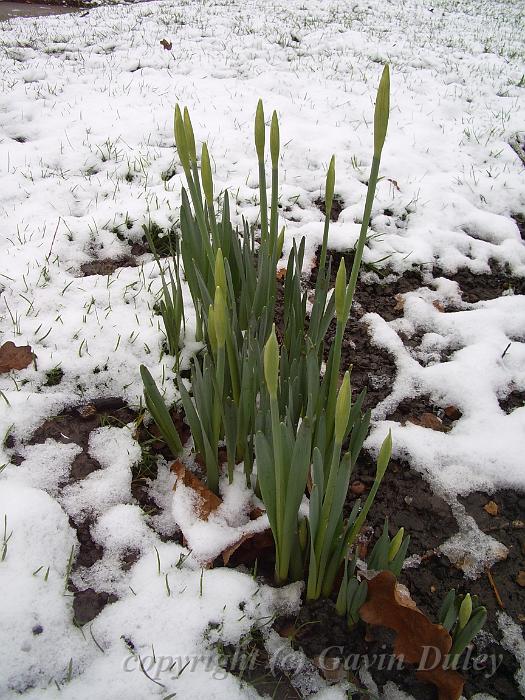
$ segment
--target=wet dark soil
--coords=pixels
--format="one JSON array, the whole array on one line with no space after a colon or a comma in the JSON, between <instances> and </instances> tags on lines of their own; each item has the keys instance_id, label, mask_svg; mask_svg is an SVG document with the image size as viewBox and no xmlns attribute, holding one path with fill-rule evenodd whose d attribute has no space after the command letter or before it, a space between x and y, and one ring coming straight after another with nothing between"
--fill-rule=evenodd
<instances>
[{"instance_id":1,"label":"wet dark soil","mask_svg":"<svg viewBox=\"0 0 525 700\"><path fill-rule=\"evenodd\" d=\"M11 2L2 0L0 3L0 21L22 17L35 17L61 14L74 11L74 8L78 8L82 6L81 2L75 2L75 0L46 0L43 3L38 0L27 0L15 2Z\"/></svg>"},{"instance_id":2,"label":"wet dark soil","mask_svg":"<svg viewBox=\"0 0 525 700\"><path fill-rule=\"evenodd\" d=\"M433 273L434 278L440 277L444 277L453 281L457 282L461 290L463 300L468 303L475 303L481 301L494 299L506 294L513 292L515 294L525 294L525 278L517 278L493 264L491 273L475 274L467 270L461 270L454 274L445 273L435 266Z\"/></svg>"},{"instance_id":3,"label":"wet dark soil","mask_svg":"<svg viewBox=\"0 0 525 700\"><path fill-rule=\"evenodd\" d=\"M72 590L74 597L73 606L75 623L79 626L82 626L93 620L104 608L108 604L116 602L117 598L114 594L100 592L96 592L93 588L88 588L84 590L79 590L71 584L70 590Z\"/></svg>"},{"instance_id":4,"label":"wet dark soil","mask_svg":"<svg viewBox=\"0 0 525 700\"><path fill-rule=\"evenodd\" d=\"M460 411L454 406L441 406L432 402L431 397L427 395L423 395L416 398L405 399L399 403L394 412L387 416L387 420L397 421L403 425L409 422L431 429L443 432L448 432L462 415Z\"/></svg>"},{"instance_id":5,"label":"wet dark soil","mask_svg":"<svg viewBox=\"0 0 525 700\"><path fill-rule=\"evenodd\" d=\"M69 479L67 484L84 478L94 471L100 468L100 464L88 454L88 444L91 431L104 425L112 424L124 425L135 420L137 414L129 409L120 398L109 398L95 400L87 404L69 409L59 415L46 420L33 434L29 441L31 445L43 443L49 438L62 443L75 443L82 447L82 451L73 462Z\"/></svg>"},{"instance_id":6,"label":"wet dark soil","mask_svg":"<svg viewBox=\"0 0 525 700\"><path fill-rule=\"evenodd\" d=\"M515 221L517 225L522 239L525 240L525 214L519 213L515 213L512 217Z\"/></svg>"},{"instance_id":7,"label":"wet dark soil","mask_svg":"<svg viewBox=\"0 0 525 700\"><path fill-rule=\"evenodd\" d=\"M500 407L507 413L511 413L515 409L525 406L525 391L520 391L516 390L510 392L506 397L499 400Z\"/></svg>"},{"instance_id":8,"label":"wet dark soil","mask_svg":"<svg viewBox=\"0 0 525 700\"><path fill-rule=\"evenodd\" d=\"M332 203L330 214L330 219L333 223L339 219L340 214L344 208L344 202L339 195L335 194ZM326 203L324 198L320 197L314 201L315 206L319 208L322 214L326 216Z\"/></svg>"},{"instance_id":9,"label":"wet dark soil","mask_svg":"<svg viewBox=\"0 0 525 700\"><path fill-rule=\"evenodd\" d=\"M109 275L119 268L124 267L136 267L137 265L136 261L130 256L125 256L115 259L104 259L91 261L81 265L81 272L83 276L102 275Z\"/></svg>"},{"instance_id":10,"label":"wet dark soil","mask_svg":"<svg viewBox=\"0 0 525 700\"><path fill-rule=\"evenodd\" d=\"M422 556L426 556L440 546L452 535L458 532L458 525L450 507L444 500L434 494L429 485L419 473L412 469L404 462L392 460L383 479L382 484L367 518L368 537L362 541L361 557L365 557L369 544L373 545L381 533L387 516L392 537L400 527L404 527L406 532L411 537L409 555L416 554ZM374 481L376 467L375 463L366 453L362 453L352 474L353 490L357 490L355 486L356 482L366 485L361 498L365 498ZM349 508L353 505L352 501L348 504ZM427 517L431 512L433 517Z\"/></svg>"}]
</instances>

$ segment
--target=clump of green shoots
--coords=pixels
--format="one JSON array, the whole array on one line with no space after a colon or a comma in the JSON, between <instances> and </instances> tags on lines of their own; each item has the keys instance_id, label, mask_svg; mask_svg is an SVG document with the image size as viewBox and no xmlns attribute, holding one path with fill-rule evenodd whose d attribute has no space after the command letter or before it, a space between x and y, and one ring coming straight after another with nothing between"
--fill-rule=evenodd
<instances>
[{"instance_id":1,"label":"clump of green shoots","mask_svg":"<svg viewBox=\"0 0 525 700\"><path fill-rule=\"evenodd\" d=\"M355 574L357 559L355 556L349 564L347 557L345 558L343 575L336 603L336 611L338 615L347 617L348 628L352 628L359 621L359 610L366 600L368 591L368 585L366 579L359 580Z\"/></svg>"},{"instance_id":2,"label":"clump of green shoots","mask_svg":"<svg viewBox=\"0 0 525 700\"><path fill-rule=\"evenodd\" d=\"M352 402L349 371L339 388L343 336L349 318L364 249L388 122L389 102L389 70L385 67L379 86L374 115L374 151L361 229L349 277L343 260L339 268L334 291L329 294L331 260L327 260L328 233L335 186L335 157L330 160L325 189L326 215L314 298L310 311L301 281L305 239L291 247L285 277L281 347L273 325L277 287L276 268L283 249L284 230L279 231L278 202L280 140L277 113L272 114L270 130L271 196L267 202L265 156L266 130L263 106L259 101L255 119L255 145L259 170L260 234L244 220L240 232L231 225L228 192L222 194L222 212L218 212L207 144L202 145L199 168L194 134L188 110L175 109L175 138L188 189L183 189L180 216L181 233L177 248L196 314L197 338L203 342L203 351L191 360L191 390L178 374L177 383L196 449L206 458L208 487L217 493L220 474L217 452L219 442L226 442L229 476L232 480L235 461L243 461L249 483L255 452L259 488L268 513L276 548L276 580L280 583L307 575L307 595L311 600L331 593L338 570L361 529L384 475L391 453L391 435L386 436L378 456L376 478L364 505L357 503L347 519L342 517L350 476L369 429L370 411L363 413L364 391ZM165 279L163 270L163 317L170 353L177 354L180 341L180 280L172 275ZM147 405L174 455L181 451L180 441L166 406L147 369L141 367ZM329 351L326 372L322 372L327 330L335 316L337 333ZM311 489L307 518L298 518L310 473Z\"/></svg>"},{"instance_id":3,"label":"clump of green shoots","mask_svg":"<svg viewBox=\"0 0 525 700\"><path fill-rule=\"evenodd\" d=\"M438 618L440 623L450 634L452 638L452 646L449 653L451 658L451 667L455 666L460 656L467 646L482 628L487 618L486 608L479 603L477 596L472 596L468 593L464 595L457 595L453 588L444 599Z\"/></svg>"},{"instance_id":4,"label":"clump of green shoots","mask_svg":"<svg viewBox=\"0 0 525 700\"><path fill-rule=\"evenodd\" d=\"M390 539L388 527L388 519L386 519L381 535L375 544L373 549L367 560L367 568L374 571L382 571L389 570L398 578L401 572L407 553L408 548L410 541L410 536L404 536L404 528L400 528L394 537Z\"/></svg>"}]
</instances>

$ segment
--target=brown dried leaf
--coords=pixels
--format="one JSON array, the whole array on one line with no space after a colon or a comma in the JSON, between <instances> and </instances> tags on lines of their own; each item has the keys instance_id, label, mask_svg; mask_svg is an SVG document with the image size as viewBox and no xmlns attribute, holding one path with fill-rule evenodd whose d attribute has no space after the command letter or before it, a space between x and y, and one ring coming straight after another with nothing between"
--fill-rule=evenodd
<instances>
[{"instance_id":1,"label":"brown dried leaf","mask_svg":"<svg viewBox=\"0 0 525 700\"><path fill-rule=\"evenodd\" d=\"M497 504L493 501L492 500L488 502L483 506L483 507L486 512L493 517L498 515L499 513L499 508Z\"/></svg>"},{"instance_id":2,"label":"brown dried leaf","mask_svg":"<svg viewBox=\"0 0 525 700\"><path fill-rule=\"evenodd\" d=\"M0 373L6 373L12 370L20 370L24 369L30 365L35 357L30 346L17 346L11 341L6 341L0 348Z\"/></svg>"},{"instance_id":3,"label":"brown dried leaf","mask_svg":"<svg viewBox=\"0 0 525 700\"><path fill-rule=\"evenodd\" d=\"M406 588L397 584L395 576L390 571L383 571L368 582L368 595L367 600L360 610L360 615L364 621L370 624L384 626L397 632L394 644L394 654L408 663L419 665L421 661L425 660L424 668L431 669L433 665L437 665L436 669L418 671L418 676L436 686L439 692L439 700L459 700L463 687L463 680L457 672L442 668L453 642L448 632L440 625L433 624L416 606ZM428 654L429 649L432 653Z\"/></svg>"},{"instance_id":4,"label":"brown dried leaf","mask_svg":"<svg viewBox=\"0 0 525 700\"><path fill-rule=\"evenodd\" d=\"M86 404L76 409L81 418L86 419L90 418L97 413L97 407L93 404Z\"/></svg>"},{"instance_id":5,"label":"brown dried leaf","mask_svg":"<svg viewBox=\"0 0 525 700\"><path fill-rule=\"evenodd\" d=\"M235 553L235 565L252 563L257 559L262 552L274 548L274 543L273 536L269 528L260 532L253 532L247 533L240 538L239 541L224 550L222 554L224 564L226 567ZM243 547L249 541L249 547Z\"/></svg>"},{"instance_id":6,"label":"brown dried leaf","mask_svg":"<svg viewBox=\"0 0 525 700\"><path fill-rule=\"evenodd\" d=\"M445 308L443 304L438 300L434 300L432 303L434 307L435 308L440 312L442 313L445 312Z\"/></svg>"},{"instance_id":7,"label":"brown dried leaf","mask_svg":"<svg viewBox=\"0 0 525 700\"><path fill-rule=\"evenodd\" d=\"M171 466L172 471L178 476L173 489L175 490L180 480L187 487L193 490L197 497L197 504L196 508L199 516L202 520L207 520L211 512L217 509L221 503L221 499L206 487L198 477L189 470L179 461L175 461Z\"/></svg>"},{"instance_id":8,"label":"brown dried leaf","mask_svg":"<svg viewBox=\"0 0 525 700\"><path fill-rule=\"evenodd\" d=\"M521 570L518 574L516 578L517 584L521 587L525 587L525 571Z\"/></svg>"},{"instance_id":9,"label":"brown dried leaf","mask_svg":"<svg viewBox=\"0 0 525 700\"><path fill-rule=\"evenodd\" d=\"M462 415L461 411L455 406L454 405L450 405L448 406L447 406L443 409L445 414L447 418L454 421L460 419Z\"/></svg>"},{"instance_id":10,"label":"brown dried leaf","mask_svg":"<svg viewBox=\"0 0 525 700\"><path fill-rule=\"evenodd\" d=\"M400 293L395 295L394 299L395 299L396 303L393 310L397 312L398 311L404 311L405 299L404 295Z\"/></svg>"},{"instance_id":11,"label":"brown dried leaf","mask_svg":"<svg viewBox=\"0 0 525 700\"><path fill-rule=\"evenodd\" d=\"M331 657L317 656L312 659L314 665L318 668L325 679L330 682L339 682L347 679L348 675L348 671L345 669L344 664L339 657Z\"/></svg>"},{"instance_id":12,"label":"brown dried leaf","mask_svg":"<svg viewBox=\"0 0 525 700\"><path fill-rule=\"evenodd\" d=\"M172 50L172 42L169 41L165 39L162 39L160 42L164 49L170 51Z\"/></svg>"},{"instance_id":13,"label":"brown dried leaf","mask_svg":"<svg viewBox=\"0 0 525 700\"><path fill-rule=\"evenodd\" d=\"M366 486L362 481L356 480L351 485L350 490L353 495L360 496L365 492L366 488Z\"/></svg>"},{"instance_id":14,"label":"brown dried leaf","mask_svg":"<svg viewBox=\"0 0 525 700\"><path fill-rule=\"evenodd\" d=\"M442 432L445 431L445 427L442 422L441 419L434 414L430 412L425 412L418 417L412 417L408 418L408 422L412 423L419 426Z\"/></svg>"}]
</instances>

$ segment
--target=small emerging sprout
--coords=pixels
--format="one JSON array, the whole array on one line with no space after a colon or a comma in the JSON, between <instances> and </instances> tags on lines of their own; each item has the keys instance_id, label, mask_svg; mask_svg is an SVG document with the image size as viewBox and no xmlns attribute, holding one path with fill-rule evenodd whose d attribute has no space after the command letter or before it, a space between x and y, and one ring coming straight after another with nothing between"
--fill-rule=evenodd
<instances>
[{"instance_id":1,"label":"small emerging sprout","mask_svg":"<svg viewBox=\"0 0 525 700\"><path fill-rule=\"evenodd\" d=\"M376 543L367 561L368 568L372 570L379 571L390 570L397 578L400 575L407 552L410 541L410 537L404 535L404 528L400 528L394 537L391 540L388 533L388 518L386 518L382 534Z\"/></svg>"},{"instance_id":2,"label":"small emerging sprout","mask_svg":"<svg viewBox=\"0 0 525 700\"><path fill-rule=\"evenodd\" d=\"M444 599L438 618L439 622L450 634L452 638L452 646L450 650L451 661L451 667L455 667L459 658L467 646L482 628L486 620L487 614L486 608L478 603L478 598L467 593L465 596L457 595L453 588Z\"/></svg>"},{"instance_id":3,"label":"small emerging sprout","mask_svg":"<svg viewBox=\"0 0 525 700\"><path fill-rule=\"evenodd\" d=\"M472 599L469 593L467 593L464 598L462 602L459 610L458 619L458 630L462 630L467 624L471 616L472 612Z\"/></svg>"}]
</instances>

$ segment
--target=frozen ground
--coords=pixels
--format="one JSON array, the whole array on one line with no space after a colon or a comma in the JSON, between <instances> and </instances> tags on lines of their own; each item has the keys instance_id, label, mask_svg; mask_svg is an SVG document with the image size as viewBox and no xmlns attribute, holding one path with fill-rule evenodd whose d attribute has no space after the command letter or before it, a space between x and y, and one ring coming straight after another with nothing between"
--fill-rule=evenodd
<instances>
[{"instance_id":1,"label":"frozen ground","mask_svg":"<svg viewBox=\"0 0 525 700\"><path fill-rule=\"evenodd\" d=\"M6 521L7 554L0 564L1 620L0 697L105 697L251 697L233 676L218 680L202 665L192 673L164 674L161 687L139 670L129 673L127 639L142 655L189 655L214 648L206 632L214 622L223 642L235 643L257 621L297 604L297 589L278 593L233 570L205 571L191 557L180 564L181 546L159 539L172 527L169 497L161 527L152 528L131 496L131 468L141 455L129 428L104 427L90 438L90 450L104 468L63 490L76 448L50 441L38 449L27 446L21 467L10 465L10 439L22 444L45 418L94 397L120 397L138 407L141 391L138 363L146 363L157 378L171 378L170 358L160 359L162 334L152 310L158 285L157 269L148 255L108 276L79 276L83 262L129 255L128 239L140 241L143 225L153 222L165 230L176 224L182 178L171 135L174 103L188 105L198 140L208 140L218 185L235 193L238 216L256 217L257 183L252 127L257 98L279 111L283 147L281 199L287 226L286 250L294 236L306 235L310 260L322 236L322 215L316 206L331 153L337 156L337 187L346 207L331 230L331 248L347 251L356 241L372 147L371 110L382 63L389 61L392 71L392 112L373 221L367 261L385 258L394 271L438 265L445 271L490 272L489 260L506 266L516 277L525 276L525 248L513 215L525 212L524 167L512 145L523 139L525 112L523 14L519 3L482 0L333 3L291 0L284 2L156 2L96 9L69 16L16 20L0 25L0 339L33 346L37 365L0 378L1 434L0 517ZM377 408L369 448L392 426L395 452L423 472L446 498L478 488L525 487L525 407L504 414L497 399L525 389L525 297L511 293L488 302L461 303L455 283L443 279L432 289L406 295L403 319L388 323L375 314L366 317L377 343L395 354L398 373L392 394ZM64 596L64 580L78 541L67 517L79 523L88 515L97 519L91 535L104 547L104 557L88 584L120 597L82 631L72 624L71 596ZM383 422L402 399L428 394L439 404L457 406L463 415L449 434ZM124 572L118 558L131 546L140 549L139 561ZM419 354L410 353L398 336L423 333ZM64 372L60 385L45 386L47 373L58 367ZM444 314L432 303L453 299L460 310ZM446 363L429 359L446 347L454 351ZM162 470L156 489L169 494L170 480ZM480 553L490 558L491 547L483 539Z\"/></svg>"}]
</instances>

